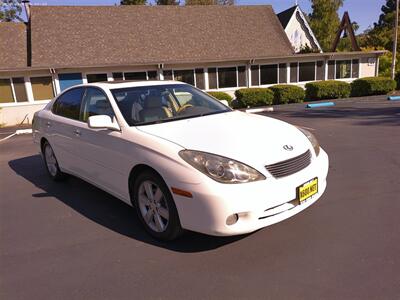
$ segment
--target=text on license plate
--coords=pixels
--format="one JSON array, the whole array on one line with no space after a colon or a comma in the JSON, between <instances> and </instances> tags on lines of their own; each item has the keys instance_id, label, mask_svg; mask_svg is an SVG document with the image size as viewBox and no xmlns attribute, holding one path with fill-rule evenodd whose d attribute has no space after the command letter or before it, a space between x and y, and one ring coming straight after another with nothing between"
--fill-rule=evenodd
<instances>
[{"instance_id":1,"label":"text on license plate","mask_svg":"<svg viewBox=\"0 0 400 300\"><path fill-rule=\"evenodd\" d=\"M305 201L309 198L313 196L314 194L318 193L318 179L317 177L303 184L297 188L297 197L299 201L300 204Z\"/></svg>"}]
</instances>

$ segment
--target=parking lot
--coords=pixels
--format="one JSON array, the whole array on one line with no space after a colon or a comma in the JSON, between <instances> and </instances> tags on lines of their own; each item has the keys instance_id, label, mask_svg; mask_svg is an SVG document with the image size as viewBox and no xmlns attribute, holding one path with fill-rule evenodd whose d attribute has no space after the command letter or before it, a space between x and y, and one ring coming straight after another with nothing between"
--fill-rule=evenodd
<instances>
[{"instance_id":1,"label":"parking lot","mask_svg":"<svg viewBox=\"0 0 400 300\"><path fill-rule=\"evenodd\" d=\"M344 101L334 107L306 110L304 104L286 105L264 114L310 128L330 157L330 169L326 193L315 205L290 219L246 236L223 238L189 233L176 242L162 243L155 241L144 232L132 208L102 191L76 178L60 183L51 182L29 135L18 136L0 143L0 299L195 299L199 298L226 299L400 299L400 102L390 102L381 97L372 97L367 100L359 99ZM255 138L263 139L262 133L254 130Z\"/></svg>"}]
</instances>

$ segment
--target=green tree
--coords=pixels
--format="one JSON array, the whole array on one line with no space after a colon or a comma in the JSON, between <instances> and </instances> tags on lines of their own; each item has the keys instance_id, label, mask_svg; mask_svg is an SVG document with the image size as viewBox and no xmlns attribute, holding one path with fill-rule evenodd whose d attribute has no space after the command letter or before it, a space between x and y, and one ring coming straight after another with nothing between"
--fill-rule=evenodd
<instances>
[{"instance_id":1,"label":"green tree","mask_svg":"<svg viewBox=\"0 0 400 300\"><path fill-rule=\"evenodd\" d=\"M310 25L319 43L324 51L329 51L335 38L338 28L339 30L340 20L338 14L338 10L343 4L344 0L310 0L312 4L312 12L313 13L309 14Z\"/></svg>"},{"instance_id":2,"label":"green tree","mask_svg":"<svg viewBox=\"0 0 400 300\"><path fill-rule=\"evenodd\" d=\"M180 3L180 1L178 0L157 0L156 3L158 5L179 5Z\"/></svg>"},{"instance_id":3,"label":"green tree","mask_svg":"<svg viewBox=\"0 0 400 300\"><path fill-rule=\"evenodd\" d=\"M22 21L23 21L22 16L21 18L22 8L22 0L0 0L0 22Z\"/></svg>"},{"instance_id":4,"label":"green tree","mask_svg":"<svg viewBox=\"0 0 400 300\"><path fill-rule=\"evenodd\" d=\"M386 0L386 4L381 7L382 14L381 14L377 23L375 23L372 29L367 30L366 35L363 46L366 47L383 47L387 50L392 51L393 43L393 36L394 34L393 29L395 20L396 0Z\"/></svg>"},{"instance_id":5,"label":"green tree","mask_svg":"<svg viewBox=\"0 0 400 300\"><path fill-rule=\"evenodd\" d=\"M145 5L147 2L147 0L121 0L120 4L123 5Z\"/></svg>"}]
</instances>

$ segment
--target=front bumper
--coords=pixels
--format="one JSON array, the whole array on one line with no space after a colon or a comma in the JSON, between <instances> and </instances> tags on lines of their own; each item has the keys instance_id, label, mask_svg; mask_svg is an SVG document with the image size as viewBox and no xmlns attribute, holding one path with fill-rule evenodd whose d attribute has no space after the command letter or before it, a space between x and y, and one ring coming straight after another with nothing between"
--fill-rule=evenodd
<instances>
[{"instance_id":1,"label":"front bumper","mask_svg":"<svg viewBox=\"0 0 400 300\"><path fill-rule=\"evenodd\" d=\"M325 190L327 184L326 180L329 164L329 160L325 151L321 149L319 156L314 158L308 167L292 175L277 179L270 177L261 181L243 184L222 184L209 179L204 183L196 185L189 184L179 187L192 192L194 198L189 198L173 195L180 218L182 228L211 235L222 236L248 233L284 220L307 208L319 199ZM296 197L296 188L314 177L318 177L318 193L304 203L299 206ZM231 214L239 214L239 219L234 225L227 225L226 220Z\"/></svg>"}]
</instances>

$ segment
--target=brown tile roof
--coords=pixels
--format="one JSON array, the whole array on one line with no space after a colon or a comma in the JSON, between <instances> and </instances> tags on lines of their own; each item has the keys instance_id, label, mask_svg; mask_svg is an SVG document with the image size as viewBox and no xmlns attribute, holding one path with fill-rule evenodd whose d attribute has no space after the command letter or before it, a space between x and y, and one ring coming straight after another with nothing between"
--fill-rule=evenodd
<instances>
[{"instance_id":1,"label":"brown tile roof","mask_svg":"<svg viewBox=\"0 0 400 300\"><path fill-rule=\"evenodd\" d=\"M27 67L27 45L26 26L24 23L0 22L0 69L4 69L7 68L11 69L23 67Z\"/></svg>"},{"instance_id":2,"label":"brown tile roof","mask_svg":"<svg viewBox=\"0 0 400 300\"><path fill-rule=\"evenodd\" d=\"M128 64L196 62L219 61L262 57L291 55L293 51L289 41L271 6L190 6L185 7L167 6L56 6L31 6L32 48L32 67L46 66L57 67Z\"/></svg>"}]
</instances>

